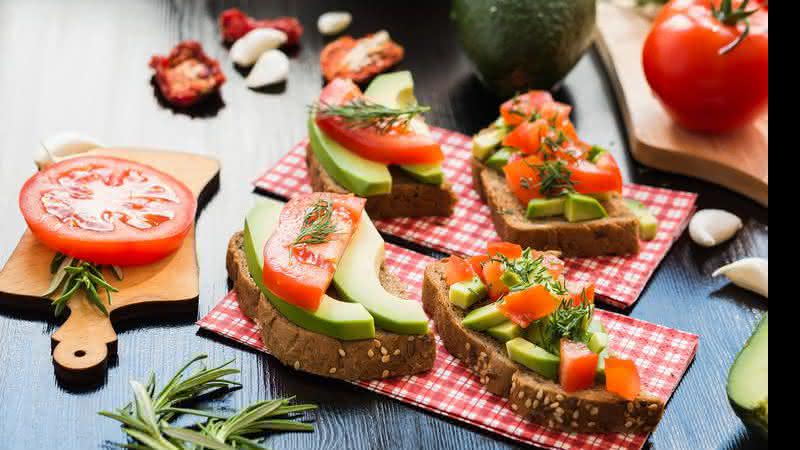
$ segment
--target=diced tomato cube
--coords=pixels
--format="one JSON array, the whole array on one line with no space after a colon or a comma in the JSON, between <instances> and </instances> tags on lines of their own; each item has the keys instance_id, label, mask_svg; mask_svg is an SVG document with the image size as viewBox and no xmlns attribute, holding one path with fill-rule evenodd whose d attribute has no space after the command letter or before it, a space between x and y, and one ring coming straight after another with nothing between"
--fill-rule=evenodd
<instances>
[{"instance_id":1,"label":"diced tomato cube","mask_svg":"<svg viewBox=\"0 0 800 450\"><path fill-rule=\"evenodd\" d=\"M639 396L641 389L641 381L637 367L633 361L610 357L605 360L606 388L609 392L616 393L626 400L633 401Z\"/></svg>"},{"instance_id":2,"label":"diced tomato cube","mask_svg":"<svg viewBox=\"0 0 800 450\"><path fill-rule=\"evenodd\" d=\"M497 300L509 292L508 287L502 282L501 278L504 272L504 269L502 263L495 261L490 261L485 264L483 269L484 277L489 293L490 299L494 301Z\"/></svg>"},{"instance_id":3,"label":"diced tomato cube","mask_svg":"<svg viewBox=\"0 0 800 450\"><path fill-rule=\"evenodd\" d=\"M467 262L471 265L474 272L480 277L482 281L486 284L484 273L484 265L490 261L490 257L485 255L480 255L469 258Z\"/></svg>"},{"instance_id":4,"label":"diced tomato cube","mask_svg":"<svg viewBox=\"0 0 800 450\"><path fill-rule=\"evenodd\" d=\"M566 392L570 393L590 389L594 386L595 377L599 360L599 355L595 354L584 344L563 339L561 342L560 353L560 383ZM608 373L608 366L606 366L606 373Z\"/></svg>"},{"instance_id":5,"label":"diced tomato cube","mask_svg":"<svg viewBox=\"0 0 800 450\"><path fill-rule=\"evenodd\" d=\"M490 258L498 257L498 255L502 255L510 259L516 259L522 257L523 250L521 246L519 245L506 242L495 242L487 244L488 250L487 252Z\"/></svg>"},{"instance_id":6,"label":"diced tomato cube","mask_svg":"<svg viewBox=\"0 0 800 450\"><path fill-rule=\"evenodd\" d=\"M457 283L471 280L476 276L470 264L462 258L457 256L453 256L448 259L446 266L446 281L449 287Z\"/></svg>"},{"instance_id":7,"label":"diced tomato cube","mask_svg":"<svg viewBox=\"0 0 800 450\"><path fill-rule=\"evenodd\" d=\"M523 291L515 292L506 295L499 306L499 310L512 321L524 328L528 327L535 321L550 315L555 311L559 304L558 300L543 285L537 285Z\"/></svg>"}]
</instances>

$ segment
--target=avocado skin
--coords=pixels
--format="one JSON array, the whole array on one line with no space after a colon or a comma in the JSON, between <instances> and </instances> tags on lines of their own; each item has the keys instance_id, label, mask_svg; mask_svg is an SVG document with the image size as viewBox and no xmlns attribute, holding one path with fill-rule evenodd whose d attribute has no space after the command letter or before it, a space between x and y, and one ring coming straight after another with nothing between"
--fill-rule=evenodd
<instances>
[{"instance_id":1,"label":"avocado skin","mask_svg":"<svg viewBox=\"0 0 800 450\"><path fill-rule=\"evenodd\" d=\"M462 44L478 70L484 83L499 95L506 97L531 88L550 89L563 79L575 66L593 41L596 18L596 0L454 0L452 12Z\"/></svg>"},{"instance_id":2,"label":"avocado skin","mask_svg":"<svg viewBox=\"0 0 800 450\"><path fill-rule=\"evenodd\" d=\"M746 353L754 351L764 351L768 352L768 348L754 348L755 342L768 343L768 322L769 316L767 313L764 318L738 355L731 369L728 380L727 393L730 403L734 411L740 418L749 430L760 435L768 440L768 402L754 409L749 408L739 404L735 399L737 396L732 381L736 371L747 370L743 363ZM768 380L753 380L753 382L768 382Z\"/></svg>"}]
</instances>

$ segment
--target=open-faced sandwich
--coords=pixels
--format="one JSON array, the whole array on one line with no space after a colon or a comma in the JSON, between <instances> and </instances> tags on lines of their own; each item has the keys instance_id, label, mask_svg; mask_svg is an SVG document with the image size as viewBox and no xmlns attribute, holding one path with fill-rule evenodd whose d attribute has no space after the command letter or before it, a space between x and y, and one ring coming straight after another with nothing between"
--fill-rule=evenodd
<instances>
[{"instance_id":1,"label":"open-faced sandwich","mask_svg":"<svg viewBox=\"0 0 800 450\"><path fill-rule=\"evenodd\" d=\"M564 263L553 253L543 253L508 243L489 244L488 254L466 259L454 257L432 264L426 269L423 291L423 303L435 322L437 331L448 351L467 365L489 392L509 398L513 411L527 419L550 428L570 432L602 433L612 432L647 433L653 430L663 415L664 401L642 393L638 369L633 361L616 358L609 352L609 341L615 339L594 315L594 285L573 286L563 280Z\"/></svg>"},{"instance_id":2,"label":"open-faced sandwich","mask_svg":"<svg viewBox=\"0 0 800 450\"><path fill-rule=\"evenodd\" d=\"M334 79L323 91L319 100L312 109L309 125L310 141L307 158L312 187L316 192L351 193L367 199L366 210L373 219L403 217L448 216L452 214L456 199L449 183L445 180L442 169L443 153L439 144L432 136L421 115L430 109L417 104L412 76L408 71L378 76L363 94L357 85L347 79Z\"/></svg>"},{"instance_id":3,"label":"open-faced sandwich","mask_svg":"<svg viewBox=\"0 0 800 450\"><path fill-rule=\"evenodd\" d=\"M648 227L642 230L642 237L655 237L655 219L643 208L631 209L622 197L623 182L620 170L613 156L608 151L580 140L570 119L571 107L554 101L549 92L533 91L508 101L501 108L501 117L491 126L473 138L473 174L475 187L490 207L498 234L504 240L543 250L558 250L565 256L590 257L594 256L636 254L640 248L639 215L643 215L643 223Z\"/></svg>"},{"instance_id":4,"label":"open-faced sandwich","mask_svg":"<svg viewBox=\"0 0 800 450\"><path fill-rule=\"evenodd\" d=\"M234 235L228 249L227 267L243 312L260 326L264 345L268 352L291 368L323 376L348 380L367 380L414 374L430 370L435 360L436 350L428 319L420 303L404 299L406 289L384 266L384 241L364 211L365 200L350 195L315 193L292 200L286 204L268 200L260 203L247 215L244 232Z\"/></svg>"}]
</instances>

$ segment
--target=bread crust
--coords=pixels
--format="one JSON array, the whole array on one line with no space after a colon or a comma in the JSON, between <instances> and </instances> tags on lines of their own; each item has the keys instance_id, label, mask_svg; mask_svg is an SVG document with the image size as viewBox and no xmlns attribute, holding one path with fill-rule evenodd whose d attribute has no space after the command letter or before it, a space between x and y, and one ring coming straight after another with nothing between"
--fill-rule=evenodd
<instances>
[{"instance_id":1,"label":"bread crust","mask_svg":"<svg viewBox=\"0 0 800 450\"><path fill-rule=\"evenodd\" d=\"M514 411L521 416L539 424L555 430L584 433L628 433L645 434L653 431L662 417L665 406L663 401L656 397L644 394L633 401L628 401L599 387L589 390L570 394L563 390L560 385L544 378L511 360L507 355L506 349L490 336L467 329L461 324L465 313L450 303L445 278L446 259L429 265L426 270L423 287L423 301L426 311L434 320L438 334L447 350L465 364L479 379L489 392L508 398Z\"/></svg>"},{"instance_id":2,"label":"bread crust","mask_svg":"<svg viewBox=\"0 0 800 450\"><path fill-rule=\"evenodd\" d=\"M242 311L258 324L263 344L267 351L287 366L316 375L350 381L376 379L417 374L428 371L433 367L436 356L436 346L432 331L423 336L402 335L376 330L375 339L345 341L306 330L288 320L265 298L250 275L243 246L243 232L234 235L230 241L227 256L227 268ZM380 274L381 282L388 291L399 296L405 296L406 292L401 282L383 267Z\"/></svg>"},{"instance_id":3,"label":"bread crust","mask_svg":"<svg viewBox=\"0 0 800 450\"><path fill-rule=\"evenodd\" d=\"M457 199L450 184L446 182L441 185L435 185L418 182L398 169L390 167L392 178L392 193L367 197L366 211L372 220L407 217L447 217L452 216ZM315 192L330 192L342 194L351 193L333 179L316 157L310 147L306 147L306 156L311 185Z\"/></svg>"},{"instance_id":4,"label":"bread crust","mask_svg":"<svg viewBox=\"0 0 800 450\"><path fill-rule=\"evenodd\" d=\"M548 218L532 221L526 218L526 210L508 188L505 178L498 172L491 169L479 161L473 158L472 166L474 187L492 211L492 218L499 236L504 240L540 250L558 250L566 257L587 257L636 254L640 251L639 226L637 217L628 209L620 195L616 194L608 201L602 203L609 215L607 218L579 223L570 223L562 218Z\"/></svg>"}]
</instances>

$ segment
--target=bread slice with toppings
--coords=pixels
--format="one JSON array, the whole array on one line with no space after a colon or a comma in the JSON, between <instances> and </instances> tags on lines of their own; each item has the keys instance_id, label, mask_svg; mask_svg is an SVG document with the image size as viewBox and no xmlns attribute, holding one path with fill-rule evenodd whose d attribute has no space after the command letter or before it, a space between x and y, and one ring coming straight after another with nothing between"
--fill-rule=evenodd
<instances>
[{"instance_id":1,"label":"bread slice with toppings","mask_svg":"<svg viewBox=\"0 0 800 450\"><path fill-rule=\"evenodd\" d=\"M466 313L449 302L449 288L446 282L446 260L428 265L425 274L423 288L423 305L435 322L437 331L448 351L463 362L490 392L508 398L514 411L521 416L543 426L559 431L586 433L629 433L642 434L652 432L662 417L666 405L660 398L643 394L633 401L628 401L599 387L575 393L566 393L559 384L544 378L511 360L507 355L505 347L490 336L467 329L461 324Z\"/></svg>"},{"instance_id":2,"label":"bread slice with toppings","mask_svg":"<svg viewBox=\"0 0 800 450\"><path fill-rule=\"evenodd\" d=\"M309 331L288 320L264 297L250 274L244 249L243 233L238 233L230 240L227 256L227 268L242 311L259 326L265 350L286 365L302 371L321 376L351 381L376 379L417 374L428 371L433 367L436 356L436 347L433 335L430 331L424 336L402 335L376 330L375 339L345 341ZM406 290L398 278L382 267L380 274L381 283L388 292L402 297L406 296Z\"/></svg>"}]
</instances>

